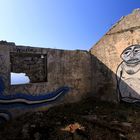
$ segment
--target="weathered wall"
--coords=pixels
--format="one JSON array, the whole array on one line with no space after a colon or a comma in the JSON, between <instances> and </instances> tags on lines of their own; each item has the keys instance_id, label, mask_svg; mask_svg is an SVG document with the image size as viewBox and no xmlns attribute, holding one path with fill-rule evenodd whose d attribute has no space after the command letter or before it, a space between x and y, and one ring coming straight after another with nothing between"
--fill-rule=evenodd
<instances>
[{"instance_id":1,"label":"weathered wall","mask_svg":"<svg viewBox=\"0 0 140 140\"><path fill-rule=\"evenodd\" d=\"M82 51L78 50L74 51L68 51L53 49L44 49L28 47L14 46L12 46L10 51L13 52L18 52L23 53L27 49L31 49L33 50L28 53L33 54L31 53L38 54L43 54L47 56L47 82L39 83L34 83L32 84L11 86L11 91L15 93L15 92L24 91L24 93L37 95L43 92L54 90L58 88L58 87L69 86L71 90L69 95L68 101L73 101L80 100L81 97L84 96L91 91L91 70L89 67L91 64L91 55L86 51Z\"/></svg>"},{"instance_id":2,"label":"weathered wall","mask_svg":"<svg viewBox=\"0 0 140 140\"><path fill-rule=\"evenodd\" d=\"M139 77L140 78L139 72L140 64L140 31L140 10L138 9L133 11L133 13L129 15L124 17L111 28L91 49L90 52L98 59L97 66L97 70L93 69L94 74L96 70L96 74L93 75L95 81L97 82L96 85L100 85L101 86L96 86L96 92L98 96L102 99L108 100L112 100L116 101L118 95L119 95L119 99L131 102L136 101L140 99L140 91L139 87L140 83ZM93 84L93 89L95 86L95 84ZM109 74L104 74L104 73L108 73ZM117 73L117 78L116 76ZM116 91L117 88L117 93Z\"/></svg>"},{"instance_id":3,"label":"weathered wall","mask_svg":"<svg viewBox=\"0 0 140 140\"><path fill-rule=\"evenodd\" d=\"M0 42L0 67L1 65L0 74L0 117L3 118L10 116L8 111L15 115L21 113L21 109L25 111L38 107L45 107L53 104L54 103L63 103L74 102L91 95L98 97L101 99L106 100L117 102L118 100L130 102L139 102L140 100L140 39L140 10L135 10L133 13L123 18L112 27L90 50L90 52L78 50L74 51L40 48L31 47L27 46L16 46L14 43ZM10 85L10 72L25 72L29 77L32 83L20 85Z\"/></svg>"},{"instance_id":4,"label":"weathered wall","mask_svg":"<svg viewBox=\"0 0 140 140\"><path fill-rule=\"evenodd\" d=\"M86 97L90 95L91 89L91 55L86 51L82 51L78 50L74 51L68 51L53 49L38 48L26 46L16 46L15 44L11 43L2 42L0 45L0 62L1 66L0 73L0 94L1 92L0 99L0 109L4 111L8 109L8 111L15 115L21 113L21 107L25 111L37 107L52 105L54 103L63 103L74 102ZM28 84L14 85L10 85L10 72L25 72L29 77L32 82ZM41 79L39 79L40 75L43 75ZM40 58L43 54L43 60ZM44 59L45 56L45 61Z\"/></svg>"},{"instance_id":5,"label":"weathered wall","mask_svg":"<svg viewBox=\"0 0 140 140\"><path fill-rule=\"evenodd\" d=\"M30 82L32 83L39 82L37 83L42 82L47 82L47 56L45 55L34 54L22 53L10 53L11 70L11 72L20 73L26 73L27 76L29 76Z\"/></svg>"}]
</instances>

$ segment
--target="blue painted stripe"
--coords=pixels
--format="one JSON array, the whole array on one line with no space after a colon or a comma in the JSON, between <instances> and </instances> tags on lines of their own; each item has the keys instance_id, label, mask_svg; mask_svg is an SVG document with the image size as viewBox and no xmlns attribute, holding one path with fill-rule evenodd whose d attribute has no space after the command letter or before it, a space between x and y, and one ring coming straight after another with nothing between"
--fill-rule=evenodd
<instances>
[{"instance_id":1,"label":"blue painted stripe","mask_svg":"<svg viewBox=\"0 0 140 140\"><path fill-rule=\"evenodd\" d=\"M21 93L18 93L14 95L6 95L6 96L1 94L0 97L1 100L13 100L18 98L19 99L24 99L32 101L37 101L41 100L55 98L53 97L57 96L60 92L65 93L69 91L69 87L68 87L64 86L66 87L62 87L53 92L47 93L41 93L41 95L33 96L34 95L29 95Z\"/></svg>"},{"instance_id":2,"label":"blue painted stripe","mask_svg":"<svg viewBox=\"0 0 140 140\"><path fill-rule=\"evenodd\" d=\"M2 79L2 77L0 77L0 109L3 109L1 110L0 111L0 118L1 120L5 119L6 121L7 117L11 118L10 109L19 109L24 111L25 110L32 109L30 108L35 108L48 105L51 101L51 103L55 103L61 96L66 94L70 89L69 87L65 86L60 88L55 91L47 93L40 93L40 95L35 96L22 93L17 93L13 95L14 94L8 95L3 95L3 92L5 88L4 83Z\"/></svg>"}]
</instances>

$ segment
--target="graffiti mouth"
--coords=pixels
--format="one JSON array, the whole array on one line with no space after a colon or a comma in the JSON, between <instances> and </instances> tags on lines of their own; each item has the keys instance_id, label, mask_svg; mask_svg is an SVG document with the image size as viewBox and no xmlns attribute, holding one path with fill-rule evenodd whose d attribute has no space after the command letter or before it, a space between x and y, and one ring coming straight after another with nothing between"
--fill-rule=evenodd
<instances>
[{"instance_id":1,"label":"graffiti mouth","mask_svg":"<svg viewBox=\"0 0 140 140\"><path fill-rule=\"evenodd\" d=\"M140 62L140 60L138 59L130 59L132 60L128 60L127 63L130 64L136 64Z\"/></svg>"}]
</instances>

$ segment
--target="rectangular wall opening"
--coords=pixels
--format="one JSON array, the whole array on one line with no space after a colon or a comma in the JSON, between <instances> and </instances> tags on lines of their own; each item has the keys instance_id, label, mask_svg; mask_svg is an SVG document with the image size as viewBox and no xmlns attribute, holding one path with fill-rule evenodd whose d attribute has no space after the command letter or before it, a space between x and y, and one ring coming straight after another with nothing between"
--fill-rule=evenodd
<instances>
[{"instance_id":1,"label":"rectangular wall opening","mask_svg":"<svg viewBox=\"0 0 140 140\"><path fill-rule=\"evenodd\" d=\"M22 53L21 53L10 53L11 71L11 85L23 84L34 83L47 82L47 55L41 54Z\"/></svg>"}]
</instances>

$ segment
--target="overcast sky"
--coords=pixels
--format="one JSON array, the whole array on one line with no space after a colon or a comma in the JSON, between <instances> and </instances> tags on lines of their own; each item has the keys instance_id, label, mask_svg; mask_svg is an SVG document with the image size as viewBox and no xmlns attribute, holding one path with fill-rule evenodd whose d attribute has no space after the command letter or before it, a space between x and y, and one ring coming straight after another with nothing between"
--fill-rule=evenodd
<instances>
[{"instance_id":1,"label":"overcast sky","mask_svg":"<svg viewBox=\"0 0 140 140\"><path fill-rule=\"evenodd\" d=\"M132 12L136 8L140 7L140 0L0 0L0 40L6 40L10 42L14 42L18 45L28 45L38 47L58 48L63 49L78 49L87 50L91 48L108 30L111 26L123 16L128 14Z\"/></svg>"}]
</instances>

